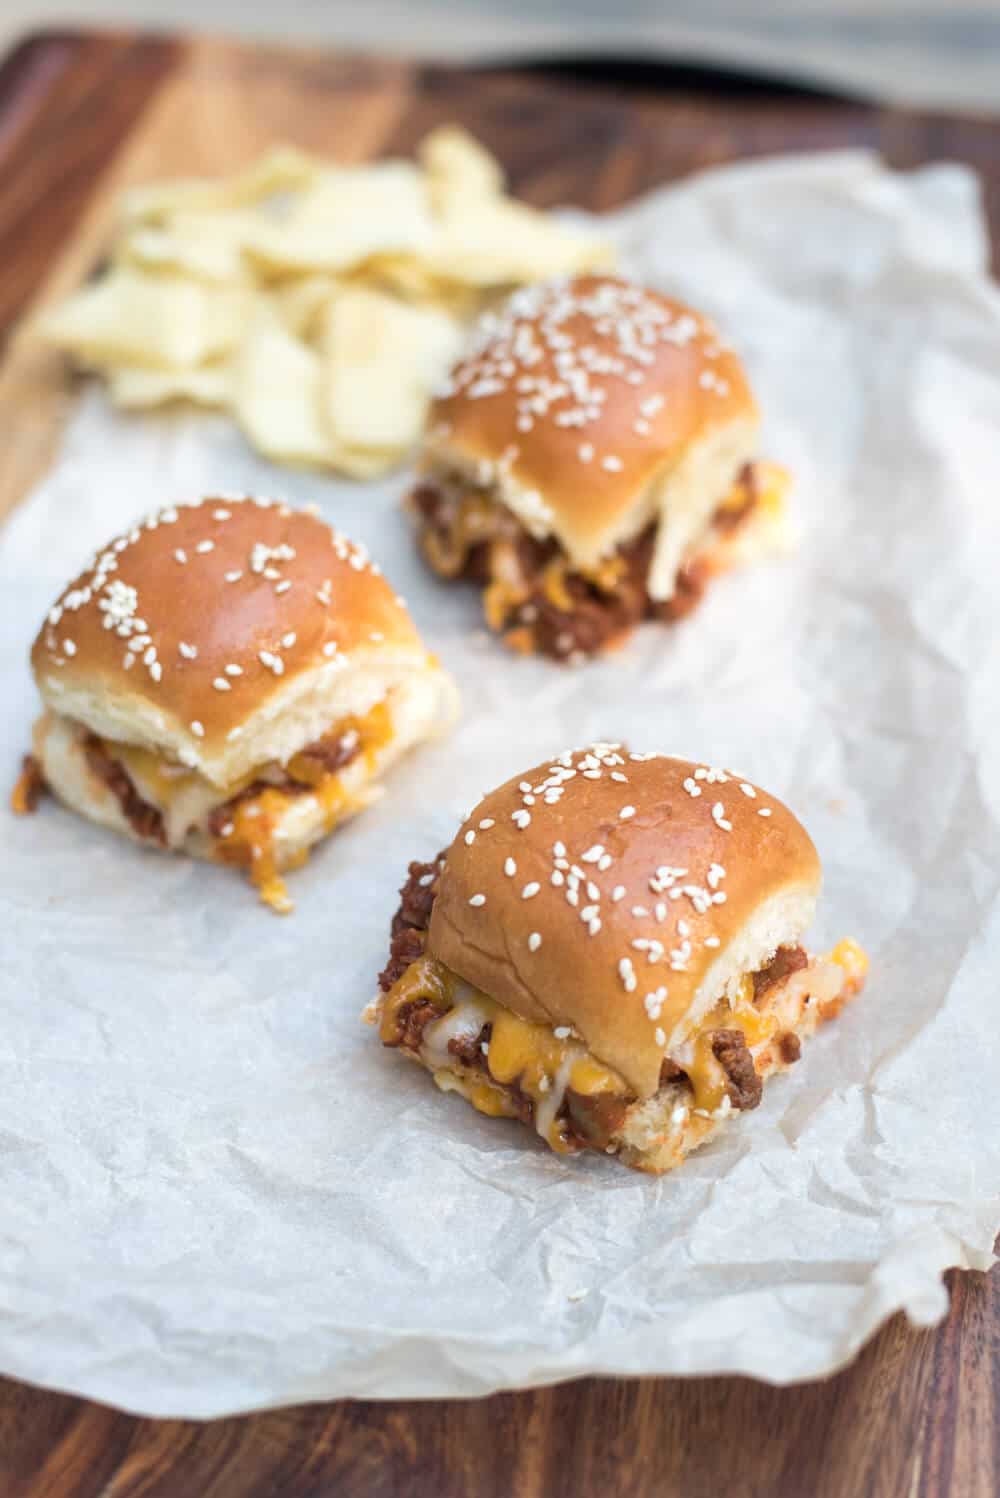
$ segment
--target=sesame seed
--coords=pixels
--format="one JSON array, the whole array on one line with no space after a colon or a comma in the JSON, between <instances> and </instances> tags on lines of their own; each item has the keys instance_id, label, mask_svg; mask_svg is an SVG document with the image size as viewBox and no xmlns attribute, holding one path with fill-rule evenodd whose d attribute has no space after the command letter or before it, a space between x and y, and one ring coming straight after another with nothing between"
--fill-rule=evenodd
<instances>
[{"instance_id":1,"label":"sesame seed","mask_svg":"<svg viewBox=\"0 0 1000 1498\"><path fill-rule=\"evenodd\" d=\"M157 661L153 661L149 667L149 673L154 682L159 682L162 677L162 665Z\"/></svg>"},{"instance_id":2,"label":"sesame seed","mask_svg":"<svg viewBox=\"0 0 1000 1498\"><path fill-rule=\"evenodd\" d=\"M213 687L219 691L231 691L231 682L224 677L216 677L213 681Z\"/></svg>"},{"instance_id":3,"label":"sesame seed","mask_svg":"<svg viewBox=\"0 0 1000 1498\"><path fill-rule=\"evenodd\" d=\"M758 815L762 817L769 817L771 814L771 809L766 807L758 809Z\"/></svg>"},{"instance_id":4,"label":"sesame seed","mask_svg":"<svg viewBox=\"0 0 1000 1498\"><path fill-rule=\"evenodd\" d=\"M657 1027L654 1034L656 1044L660 1047L665 1047L666 1043L666 1036L664 1031L661 1027Z\"/></svg>"},{"instance_id":5,"label":"sesame seed","mask_svg":"<svg viewBox=\"0 0 1000 1498\"><path fill-rule=\"evenodd\" d=\"M75 642L71 639L66 638L62 643L62 648L65 654L70 657L75 656L77 648Z\"/></svg>"},{"instance_id":6,"label":"sesame seed","mask_svg":"<svg viewBox=\"0 0 1000 1498\"><path fill-rule=\"evenodd\" d=\"M616 903L620 901L626 895L626 888L622 885L617 885L612 891L611 900Z\"/></svg>"},{"instance_id":7,"label":"sesame seed","mask_svg":"<svg viewBox=\"0 0 1000 1498\"><path fill-rule=\"evenodd\" d=\"M468 904L473 907L480 907L486 904L486 896L481 893L476 893L471 896L468 901Z\"/></svg>"},{"instance_id":8,"label":"sesame seed","mask_svg":"<svg viewBox=\"0 0 1000 1498\"><path fill-rule=\"evenodd\" d=\"M465 846L471 846L475 841L476 834L474 830L469 830L464 837Z\"/></svg>"},{"instance_id":9,"label":"sesame seed","mask_svg":"<svg viewBox=\"0 0 1000 1498\"><path fill-rule=\"evenodd\" d=\"M522 899L529 899L534 897L539 891L541 887L537 881L528 882L522 889L521 894Z\"/></svg>"},{"instance_id":10,"label":"sesame seed","mask_svg":"<svg viewBox=\"0 0 1000 1498\"><path fill-rule=\"evenodd\" d=\"M588 443L582 443L578 449L578 456L581 462L587 463L593 460L594 454L594 448L592 444Z\"/></svg>"},{"instance_id":11,"label":"sesame seed","mask_svg":"<svg viewBox=\"0 0 1000 1498\"><path fill-rule=\"evenodd\" d=\"M534 952L538 950L542 943L542 937L537 931L530 933L528 940L529 951Z\"/></svg>"},{"instance_id":12,"label":"sesame seed","mask_svg":"<svg viewBox=\"0 0 1000 1498\"><path fill-rule=\"evenodd\" d=\"M228 520L231 516L231 512L225 509L220 508L213 511L213 516L216 520L221 521Z\"/></svg>"},{"instance_id":13,"label":"sesame seed","mask_svg":"<svg viewBox=\"0 0 1000 1498\"><path fill-rule=\"evenodd\" d=\"M242 570L237 569L235 570L227 571L224 575L224 580L228 583L234 583L240 580L243 575Z\"/></svg>"},{"instance_id":14,"label":"sesame seed","mask_svg":"<svg viewBox=\"0 0 1000 1498\"><path fill-rule=\"evenodd\" d=\"M281 637L281 644L283 648L290 649L295 645L297 637L295 631L290 631Z\"/></svg>"},{"instance_id":15,"label":"sesame seed","mask_svg":"<svg viewBox=\"0 0 1000 1498\"><path fill-rule=\"evenodd\" d=\"M323 645L323 652L324 656L329 657L333 656L338 650L338 644L334 641L330 641Z\"/></svg>"},{"instance_id":16,"label":"sesame seed","mask_svg":"<svg viewBox=\"0 0 1000 1498\"><path fill-rule=\"evenodd\" d=\"M494 819L490 818L480 820L479 825L479 829L484 831L492 828L495 824Z\"/></svg>"},{"instance_id":17,"label":"sesame seed","mask_svg":"<svg viewBox=\"0 0 1000 1498\"><path fill-rule=\"evenodd\" d=\"M720 937L712 935L705 938L704 945L711 948L718 948L720 945Z\"/></svg>"},{"instance_id":18,"label":"sesame seed","mask_svg":"<svg viewBox=\"0 0 1000 1498\"><path fill-rule=\"evenodd\" d=\"M513 877L517 871L517 866L515 860L511 857L507 857L504 864L504 873L509 877Z\"/></svg>"},{"instance_id":19,"label":"sesame seed","mask_svg":"<svg viewBox=\"0 0 1000 1498\"><path fill-rule=\"evenodd\" d=\"M556 858L566 858L566 850L565 846L561 841L557 841L553 846L553 853Z\"/></svg>"},{"instance_id":20,"label":"sesame seed","mask_svg":"<svg viewBox=\"0 0 1000 1498\"><path fill-rule=\"evenodd\" d=\"M732 823L725 816L725 808L721 802L715 802L712 808L712 818L715 823L720 829L728 832L732 830Z\"/></svg>"},{"instance_id":21,"label":"sesame seed","mask_svg":"<svg viewBox=\"0 0 1000 1498\"><path fill-rule=\"evenodd\" d=\"M608 455L601 460L601 465L604 470L610 472L621 472L624 466L621 458L614 455Z\"/></svg>"},{"instance_id":22,"label":"sesame seed","mask_svg":"<svg viewBox=\"0 0 1000 1498\"><path fill-rule=\"evenodd\" d=\"M513 813L511 818L519 830L523 830L530 824L531 818L531 813L523 809L518 809Z\"/></svg>"},{"instance_id":23,"label":"sesame seed","mask_svg":"<svg viewBox=\"0 0 1000 1498\"><path fill-rule=\"evenodd\" d=\"M202 723L198 720L192 720L190 724L191 731L197 738L203 738L205 731Z\"/></svg>"},{"instance_id":24,"label":"sesame seed","mask_svg":"<svg viewBox=\"0 0 1000 1498\"><path fill-rule=\"evenodd\" d=\"M231 836L234 830L234 824L231 822L226 822L220 830L220 837L227 838Z\"/></svg>"},{"instance_id":25,"label":"sesame seed","mask_svg":"<svg viewBox=\"0 0 1000 1498\"><path fill-rule=\"evenodd\" d=\"M186 551L180 547L174 550L174 557L178 563L185 564L188 560Z\"/></svg>"},{"instance_id":26,"label":"sesame seed","mask_svg":"<svg viewBox=\"0 0 1000 1498\"><path fill-rule=\"evenodd\" d=\"M237 663L227 663L224 669L227 675L235 677L242 675L242 669Z\"/></svg>"},{"instance_id":27,"label":"sesame seed","mask_svg":"<svg viewBox=\"0 0 1000 1498\"><path fill-rule=\"evenodd\" d=\"M631 819L636 814L636 808L632 805L628 805L622 808L621 808L618 814L620 819L625 820Z\"/></svg>"},{"instance_id":28,"label":"sesame seed","mask_svg":"<svg viewBox=\"0 0 1000 1498\"><path fill-rule=\"evenodd\" d=\"M552 885L557 887L562 886L565 882L565 876L560 870L556 869L552 873L550 877L550 881Z\"/></svg>"},{"instance_id":29,"label":"sesame seed","mask_svg":"<svg viewBox=\"0 0 1000 1498\"><path fill-rule=\"evenodd\" d=\"M618 962L618 974L627 992L632 992L636 988L637 982L630 958L624 957Z\"/></svg>"},{"instance_id":30,"label":"sesame seed","mask_svg":"<svg viewBox=\"0 0 1000 1498\"><path fill-rule=\"evenodd\" d=\"M207 539L198 543L195 548L196 552L200 554L206 554L210 552L214 549L214 541Z\"/></svg>"},{"instance_id":31,"label":"sesame seed","mask_svg":"<svg viewBox=\"0 0 1000 1498\"><path fill-rule=\"evenodd\" d=\"M739 782L739 788L743 794L752 799L756 799L756 791L753 786L746 782Z\"/></svg>"}]
</instances>

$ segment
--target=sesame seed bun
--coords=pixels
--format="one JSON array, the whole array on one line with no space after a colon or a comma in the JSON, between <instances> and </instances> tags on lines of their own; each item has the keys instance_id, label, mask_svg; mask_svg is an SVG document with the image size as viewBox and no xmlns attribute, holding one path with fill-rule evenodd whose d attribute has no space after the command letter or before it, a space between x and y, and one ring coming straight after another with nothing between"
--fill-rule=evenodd
<instances>
[{"instance_id":1,"label":"sesame seed bun","mask_svg":"<svg viewBox=\"0 0 1000 1498\"><path fill-rule=\"evenodd\" d=\"M146 748L196 771L222 790L267 761L285 762L342 716L362 715L396 687L418 678L431 688L421 738L451 720L456 696L448 678L428 655L404 605L361 548L346 540L313 514L260 498L217 496L164 510L107 545L59 597L35 641L31 660L41 696L54 712L86 726L101 738Z\"/></svg>"},{"instance_id":2,"label":"sesame seed bun","mask_svg":"<svg viewBox=\"0 0 1000 1498\"><path fill-rule=\"evenodd\" d=\"M757 454L759 416L742 365L709 320L679 302L616 277L594 275L521 289L499 314L488 314L432 411L423 465L433 479L457 474L489 489L535 536L555 536L575 566L592 566L655 519L660 521L657 552L649 576L652 597L669 598L684 554L703 532L738 471Z\"/></svg>"},{"instance_id":3,"label":"sesame seed bun","mask_svg":"<svg viewBox=\"0 0 1000 1498\"><path fill-rule=\"evenodd\" d=\"M805 830L785 805L735 774L664 755L634 754L618 745L600 745L560 756L508 781L478 804L450 847L434 901L426 951L468 982L527 1021L573 1028L596 1058L622 1074L641 1100L656 1094L666 1052L677 1051L720 996L745 975L764 967L780 945L795 944L812 917L820 882L819 856Z\"/></svg>"}]
</instances>

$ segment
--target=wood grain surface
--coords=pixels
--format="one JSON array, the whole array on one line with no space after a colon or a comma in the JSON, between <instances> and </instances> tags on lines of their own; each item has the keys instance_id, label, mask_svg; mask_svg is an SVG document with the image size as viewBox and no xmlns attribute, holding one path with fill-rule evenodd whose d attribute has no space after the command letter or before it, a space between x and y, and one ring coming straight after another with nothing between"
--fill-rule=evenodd
<instances>
[{"instance_id":1,"label":"wood grain surface","mask_svg":"<svg viewBox=\"0 0 1000 1498\"><path fill-rule=\"evenodd\" d=\"M685 75L671 88L577 81L537 71L473 73L346 56L122 35L49 35L28 40L0 69L0 514L17 503L48 461L75 394L60 360L31 344L31 313L94 269L107 243L115 197L126 184L167 174L228 171L277 138L349 159L408 149L434 122L461 120L505 160L516 192L542 206L571 202L603 210L693 168L778 151L870 146L901 167L941 158L964 160L980 172L995 245L1000 244L1000 130L992 121L879 109L792 90L771 91ZM941 1327L918 1333L897 1316L848 1369L829 1381L780 1391L743 1379L589 1380L469 1402L338 1402L204 1424L140 1420L76 1398L0 1380L0 1498L396 1498L647 1498L995 1498L1000 1492L1000 1289L996 1275L951 1275L952 1307Z\"/></svg>"}]
</instances>

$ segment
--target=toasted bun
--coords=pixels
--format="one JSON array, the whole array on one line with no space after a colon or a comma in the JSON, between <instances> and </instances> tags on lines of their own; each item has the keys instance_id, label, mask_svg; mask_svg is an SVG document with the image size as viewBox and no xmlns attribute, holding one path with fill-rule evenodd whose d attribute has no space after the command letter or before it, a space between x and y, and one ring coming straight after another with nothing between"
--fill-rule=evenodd
<instances>
[{"instance_id":1,"label":"toasted bun","mask_svg":"<svg viewBox=\"0 0 1000 1498\"><path fill-rule=\"evenodd\" d=\"M661 755L636 755L614 744L564 754L509 781L479 803L449 849L433 909L426 949L460 976L528 1021L573 1027L597 1058L622 1073L641 1099L655 1094L665 1053L678 1047L727 988L767 963L779 945L795 942L812 917L820 880L819 858L806 832L787 808L735 774Z\"/></svg>"},{"instance_id":2,"label":"toasted bun","mask_svg":"<svg viewBox=\"0 0 1000 1498\"><path fill-rule=\"evenodd\" d=\"M588 276L518 290L499 314L488 314L432 411L424 464L433 477L456 473L490 489L536 536L554 535L575 565L591 565L660 517L664 555L652 569L661 586L655 596L669 596L682 554L703 529L740 467L756 455L759 416L741 363L708 320L674 300L611 276Z\"/></svg>"},{"instance_id":3,"label":"toasted bun","mask_svg":"<svg viewBox=\"0 0 1000 1498\"><path fill-rule=\"evenodd\" d=\"M35 641L31 659L41 695L54 711L83 723L103 738L154 749L223 788L267 760L285 761L342 715L364 713L396 683L423 672L440 684L441 717L453 712L454 689L424 649L405 606L361 549L312 515L268 500L220 496L164 510L108 545L59 597Z\"/></svg>"}]
</instances>

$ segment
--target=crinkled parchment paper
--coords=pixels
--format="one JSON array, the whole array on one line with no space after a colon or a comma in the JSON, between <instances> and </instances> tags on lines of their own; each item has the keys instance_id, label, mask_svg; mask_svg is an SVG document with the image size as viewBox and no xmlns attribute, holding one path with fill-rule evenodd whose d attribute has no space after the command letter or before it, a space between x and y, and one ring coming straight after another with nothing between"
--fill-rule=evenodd
<instances>
[{"instance_id":1,"label":"crinkled parchment paper","mask_svg":"<svg viewBox=\"0 0 1000 1498\"><path fill-rule=\"evenodd\" d=\"M835 1370L899 1306L921 1324L944 1315L946 1266L987 1267L1000 1217L1000 1048L994 1002L1000 945L1000 297L985 278L985 239L973 179L952 166L901 177L851 153L726 170L656 194L611 221L633 271L714 311L745 352L767 416L767 451L795 470L802 545L795 556L719 582L696 615L671 632L647 628L624 654L576 672L510 657L481 634L476 592L437 586L420 570L398 502L408 477L369 487L270 469L215 418L118 419L94 390L84 399L53 471L2 536L2 770L11 780L36 706L24 656L44 607L92 548L153 503L222 485L310 499L376 553L464 690L465 717L451 741L422 750L394 775L383 803L334 837L291 882L298 913L276 919L230 871L138 851L48 803L31 822L3 815L0 869L0 1135L4 1188L0 1266L0 1369L155 1415L208 1415L332 1396L467 1395L586 1373L746 1373L782 1383ZM482 790L554 751L599 735L734 765L787 800L814 833L827 870L816 945L852 933L873 953L863 998L806 1048L802 1064L767 1088L763 1104L670 1177L649 1180L600 1157L565 1163L518 1128L482 1118L381 1047L357 1016L373 990L406 861L435 853Z\"/></svg>"}]
</instances>

